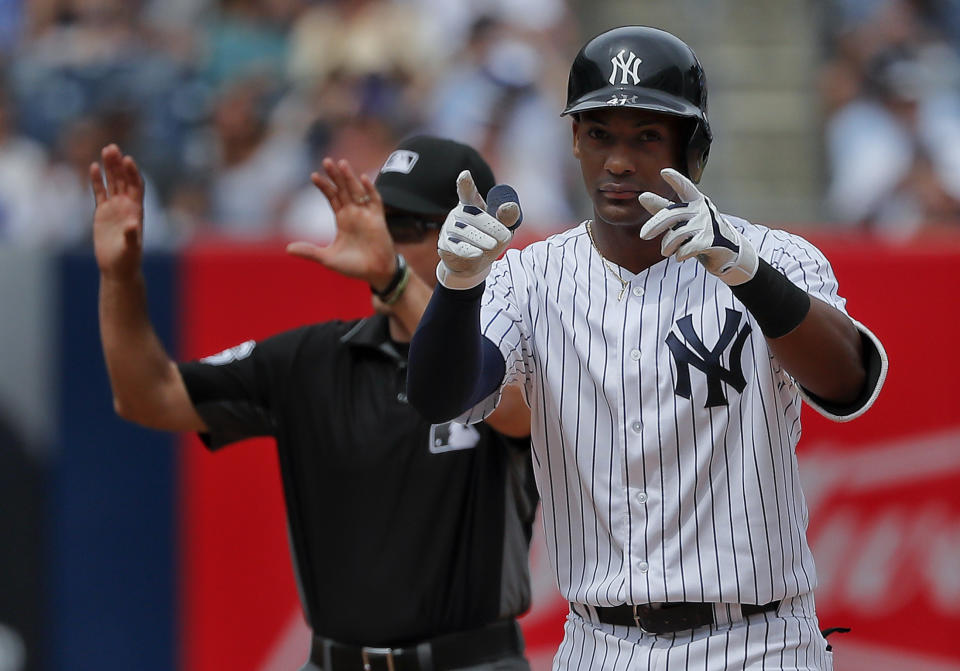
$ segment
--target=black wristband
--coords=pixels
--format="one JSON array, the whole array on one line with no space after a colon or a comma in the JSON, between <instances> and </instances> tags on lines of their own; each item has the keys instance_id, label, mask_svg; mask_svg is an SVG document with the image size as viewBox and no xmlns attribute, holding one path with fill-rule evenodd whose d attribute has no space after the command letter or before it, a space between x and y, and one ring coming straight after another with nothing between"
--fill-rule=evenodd
<instances>
[{"instance_id":1,"label":"black wristband","mask_svg":"<svg viewBox=\"0 0 960 671\"><path fill-rule=\"evenodd\" d=\"M781 273L764 260L760 258L757 271L753 278L742 284L731 287L733 293L754 317L766 338L777 338L787 334L796 328L806 316L810 308L810 296Z\"/></svg>"},{"instance_id":2,"label":"black wristband","mask_svg":"<svg viewBox=\"0 0 960 671\"><path fill-rule=\"evenodd\" d=\"M397 268L389 284L382 291L378 291L370 284L371 290L376 296L382 300L389 296L399 285L404 278L407 267L406 261L402 254L396 253L396 262Z\"/></svg>"}]
</instances>

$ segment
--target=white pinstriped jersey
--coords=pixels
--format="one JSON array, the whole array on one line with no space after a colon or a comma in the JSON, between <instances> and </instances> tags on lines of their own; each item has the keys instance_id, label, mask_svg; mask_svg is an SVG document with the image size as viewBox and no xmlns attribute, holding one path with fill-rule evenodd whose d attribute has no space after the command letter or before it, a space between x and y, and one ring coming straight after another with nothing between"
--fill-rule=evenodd
<instances>
[{"instance_id":1,"label":"white pinstriped jersey","mask_svg":"<svg viewBox=\"0 0 960 671\"><path fill-rule=\"evenodd\" d=\"M533 449L548 548L562 594L570 601L598 606L674 601L762 603L810 592L816 584L814 563L805 536L807 513L793 450L800 436L801 391L771 353L755 321L726 285L693 260L666 259L635 275L617 266L606 267L582 225L520 250L511 250L492 268L483 300L480 329L500 348L508 366L505 381L521 380L532 410ZM844 312L832 269L820 251L802 238L729 217L764 259L813 296ZM463 416L476 422L494 408L496 393ZM622 287L613 270L630 283L618 301Z\"/></svg>"}]
</instances>

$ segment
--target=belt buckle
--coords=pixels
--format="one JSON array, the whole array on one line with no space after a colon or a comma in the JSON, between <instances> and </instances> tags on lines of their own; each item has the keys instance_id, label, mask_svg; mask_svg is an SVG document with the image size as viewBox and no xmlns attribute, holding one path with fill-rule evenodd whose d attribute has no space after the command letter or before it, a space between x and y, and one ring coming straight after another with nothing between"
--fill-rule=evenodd
<instances>
[{"instance_id":1,"label":"belt buckle","mask_svg":"<svg viewBox=\"0 0 960 671\"><path fill-rule=\"evenodd\" d=\"M632 607L633 620L638 628L645 633L652 634L654 633L645 628L643 623L644 619L654 610L649 604L634 604Z\"/></svg>"},{"instance_id":2,"label":"belt buckle","mask_svg":"<svg viewBox=\"0 0 960 671\"><path fill-rule=\"evenodd\" d=\"M395 671L394 652L393 648L383 648L362 646L360 653L364 671L372 671L370 659L371 655L382 657L386 660L387 671Z\"/></svg>"}]
</instances>

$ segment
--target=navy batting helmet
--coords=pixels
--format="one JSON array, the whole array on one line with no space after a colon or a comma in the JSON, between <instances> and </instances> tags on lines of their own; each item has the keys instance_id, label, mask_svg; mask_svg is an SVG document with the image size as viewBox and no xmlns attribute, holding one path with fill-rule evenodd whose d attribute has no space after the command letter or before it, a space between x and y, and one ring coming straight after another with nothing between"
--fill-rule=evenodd
<instances>
[{"instance_id":1,"label":"navy batting helmet","mask_svg":"<svg viewBox=\"0 0 960 671\"><path fill-rule=\"evenodd\" d=\"M665 31L645 26L624 26L607 31L591 39L576 55L569 74L567 103L562 115L575 114L589 110L614 107L640 108L689 119L691 123L686 140L686 164L684 172L695 182L699 180L708 156L712 135L707 117L707 88L703 69L691 48L677 37Z\"/></svg>"}]
</instances>

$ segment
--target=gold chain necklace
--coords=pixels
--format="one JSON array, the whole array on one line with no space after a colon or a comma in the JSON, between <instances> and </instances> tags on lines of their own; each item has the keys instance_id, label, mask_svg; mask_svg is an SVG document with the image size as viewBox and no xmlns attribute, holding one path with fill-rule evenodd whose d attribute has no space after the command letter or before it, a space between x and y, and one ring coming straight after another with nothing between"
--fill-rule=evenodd
<instances>
[{"instance_id":1,"label":"gold chain necklace","mask_svg":"<svg viewBox=\"0 0 960 671\"><path fill-rule=\"evenodd\" d=\"M592 245L600 257L603 263L610 272L621 284L621 289L617 297L618 302L622 300L628 286L629 282L623 279L620 275L605 258L596 243L592 231L592 221L588 220L586 223L587 232Z\"/></svg>"}]
</instances>

